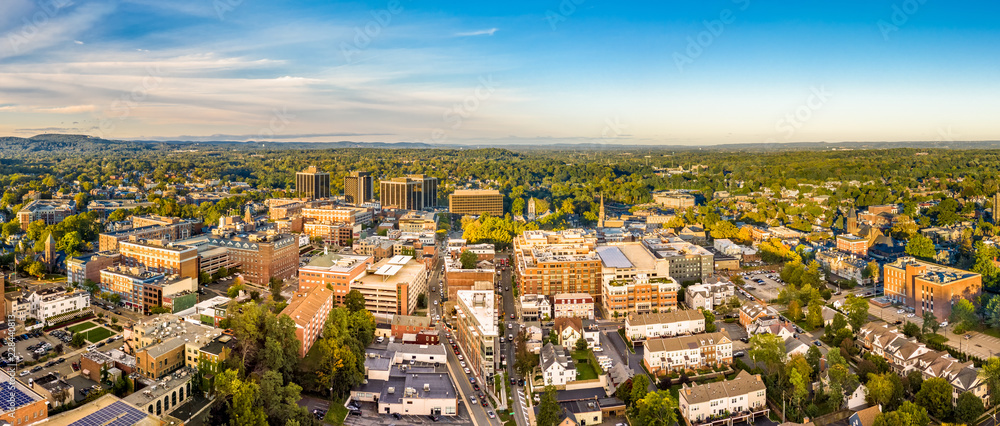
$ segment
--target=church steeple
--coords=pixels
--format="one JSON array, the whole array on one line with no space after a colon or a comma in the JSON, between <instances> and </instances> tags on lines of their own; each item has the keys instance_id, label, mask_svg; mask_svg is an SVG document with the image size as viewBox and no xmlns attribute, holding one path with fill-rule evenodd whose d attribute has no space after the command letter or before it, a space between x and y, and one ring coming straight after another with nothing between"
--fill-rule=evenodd
<instances>
[{"instance_id":1,"label":"church steeple","mask_svg":"<svg viewBox=\"0 0 1000 426\"><path fill-rule=\"evenodd\" d=\"M605 219L605 211L604 198L603 193L601 193L601 197L599 215L597 227L599 228L603 228L604 227Z\"/></svg>"}]
</instances>

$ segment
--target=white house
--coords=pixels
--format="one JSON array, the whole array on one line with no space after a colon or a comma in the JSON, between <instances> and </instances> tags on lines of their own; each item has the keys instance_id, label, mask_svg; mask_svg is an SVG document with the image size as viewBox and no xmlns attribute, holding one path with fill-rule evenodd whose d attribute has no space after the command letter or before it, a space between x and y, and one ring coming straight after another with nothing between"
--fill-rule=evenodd
<instances>
[{"instance_id":1,"label":"white house","mask_svg":"<svg viewBox=\"0 0 1000 426\"><path fill-rule=\"evenodd\" d=\"M565 348L548 343L541 349L541 368L543 377L543 381L545 385L563 386L570 382L575 381L577 376L577 371L573 360L566 355Z\"/></svg>"},{"instance_id":2,"label":"white house","mask_svg":"<svg viewBox=\"0 0 1000 426\"><path fill-rule=\"evenodd\" d=\"M626 319L625 326L626 336L633 341L639 341L651 338L664 337L693 334L704 332L706 327L704 315L700 311L694 310L682 310L669 312L634 315Z\"/></svg>"},{"instance_id":3,"label":"white house","mask_svg":"<svg viewBox=\"0 0 1000 426\"><path fill-rule=\"evenodd\" d=\"M678 407L683 417L688 420L688 424L698 424L712 419L716 419L726 416L731 421L749 420L748 423L752 423L752 419L759 416L766 417L769 410L766 403L766 386L760 375L752 375L745 371L741 371L736 377L728 381L688 385L683 385L678 394Z\"/></svg>"},{"instance_id":4,"label":"white house","mask_svg":"<svg viewBox=\"0 0 1000 426\"><path fill-rule=\"evenodd\" d=\"M593 320L595 308L594 299L590 294L584 293L560 293L553 296L552 304L554 312L554 318L570 318L572 317Z\"/></svg>"},{"instance_id":5,"label":"white house","mask_svg":"<svg viewBox=\"0 0 1000 426\"><path fill-rule=\"evenodd\" d=\"M88 292L76 289L66 289L60 286L29 293L24 299L27 301L27 316L35 318L46 324L50 318L74 312L79 312L90 307L90 296Z\"/></svg>"},{"instance_id":6,"label":"white house","mask_svg":"<svg viewBox=\"0 0 1000 426\"><path fill-rule=\"evenodd\" d=\"M724 278L712 276L705 279L703 283L689 286L685 291L685 303L692 309L702 308L707 310L711 310L729 300L735 293L735 287L733 283Z\"/></svg>"}]
</instances>

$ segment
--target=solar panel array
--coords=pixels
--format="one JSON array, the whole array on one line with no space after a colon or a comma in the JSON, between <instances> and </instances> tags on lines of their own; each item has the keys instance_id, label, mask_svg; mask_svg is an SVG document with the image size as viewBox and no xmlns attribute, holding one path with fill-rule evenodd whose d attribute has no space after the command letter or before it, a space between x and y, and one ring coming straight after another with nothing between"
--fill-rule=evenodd
<instances>
[{"instance_id":1,"label":"solar panel array","mask_svg":"<svg viewBox=\"0 0 1000 426\"><path fill-rule=\"evenodd\" d=\"M131 426L136 424L146 418L147 414L121 401L117 401L83 418L72 423L70 426Z\"/></svg>"},{"instance_id":2,"label":"solar panel array","mask_svg":"<svg viewBox=\"0 0 1000 426\"><path fill-rule=\"evenodd\" d=\"M10 400L13 393L14 407L17 408L35 402L35 400L6 381L2 381L0 384L0 400L6 404Z\"/></svg>"}]
</instances>

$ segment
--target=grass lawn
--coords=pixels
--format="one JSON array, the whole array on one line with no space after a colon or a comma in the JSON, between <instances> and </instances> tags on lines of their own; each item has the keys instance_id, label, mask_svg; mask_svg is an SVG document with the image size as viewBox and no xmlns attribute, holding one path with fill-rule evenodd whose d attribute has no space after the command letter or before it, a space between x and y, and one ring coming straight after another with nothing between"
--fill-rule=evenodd
<instances>
[{"instance_id":1,"label":"grass lawn","mask_svg":"<svg viewBox=\"0 0 1000 426\"><path fill-rule=\"evenodd\" d=\"M923 335L925 341L929 343L944 344L948 339L944 336L939 334L929 333Z\"/></svg>"},{"instance_id":2,"label":"grass lawn","mask_svg":"<svg viewBox=\"0 0 1000 426\"><path fill-rule=\"evenodd\" d=\"M322 361L319 350L318 349L320 345L316 345L314 344L310 350L306 355L300 362L300 367L305 371L309 372L316 371L320 362Z\"/></svg>"},{"instance_id":3,"label":"grass lawn","mask_svg":"<svg viewBox=\"0 0 1000 426\"><path fill-rule=\"evenodd\" d=\"M989 327L988 327L983 330L982 329L982 333L993 337L1000 338L1000 330Z\"/></svg>"},{"instance_id":4,"label":"grass lawn","mask_svg":"<svg viewBox=\"0 0 1000 426\"><path fill-rule=\"evenodd\" d=\"M73 333L79 332L85 330L96 327L95 323L87 321L82 323L73 325L74 326L67 327L67 330Z\"/></svg>"},{"instance_id":5,"label":"grass lawn","mask_svg":"<svg viewBox=\"0 0 1000 426\"><path fill-rule=\"evenodd\" d=\"M95 343L110 337L115 333L103 327L96 327L83 332L85 339L92 343Z\"/></svg>"},{"instance_id":6,"label":"grass lawn","mask_svg":"<svg viewBox=\"0 0 1000 426\"><path fill-rule=\"evenodd\" d=\"M344 399L332 401L326 414L323 420L326 423L336 425L342 425L348 414L348 410L344 405L346 401L346 396Z\"/></svg>"},{"instance_id":7,"label":"grass lawn","mask_svg":"<svg viewBox=\"0 0 1000 426\"><path fill-rule=\"evenodd\" d=\"M598 376L593 366L592 367L586 357L574 357L576 368L578 373L577 380L586 380L597 379Z\"/></svg>"}]
</instances>

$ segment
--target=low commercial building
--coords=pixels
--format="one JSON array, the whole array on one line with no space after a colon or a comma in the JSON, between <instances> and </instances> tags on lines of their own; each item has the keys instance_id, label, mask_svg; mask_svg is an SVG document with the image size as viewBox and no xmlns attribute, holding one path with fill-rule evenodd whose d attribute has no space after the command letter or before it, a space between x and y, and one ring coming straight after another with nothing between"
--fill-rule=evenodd
<instances>
[{"instance_id":1,"label":"low commercial building","mask_svg":"<svg viewBox=\"0 0 1000 426\"><path fill-rule=\"evenodd\" d=\"M547 343L541 350L540 355L540 366L545 386L565 386L567 383L575 381L577 377L577 371L573 359L566 354L566 350L561 346L555 345L551 343Z\"/></svg>"},{"instance_id":2,"label":"low commercial building","mask_svg":"<svg viewBox=\"0 0 1000 426\"><path fill-rule=\"evenodd\" d=\"M363 226L359 223L352 224L346 223L306 222L303 225L303 232L307 235L314 238L318 238L325 244L343 247L351 247L355 240L360 239Z\"/></svg>"},{"instance_id":3,"label":"low commercial building","mask_svg":"<svg viewBox=\"0 0 1000 426\"><path fill-rule=\"evenodd\" d=\"M728 365L732 364L732 342L726 330L719 332L676 337L647 339L644 343L644 351L643 362L649 372L657 376L680 371L694 370Z\"/></svg>"},{"instance_id":4,"label":"low commercial building","mask_svg":"<svg viewBox=\"0 0 1000 426\"><path fill-rule=\"evenodd\" d=\"M172 374L164 377L158 381L147 381L146 386L125 397L123 401L136 407L149 414L159 416L169 414L190 399L194 390L192 381L198 370L190 367L186 367Z\"/></svg>"},{"instance_id":5,"label":"low commercial building","mask_svg":"<svg viewBox=\"0 0 1000 426\"><path fill-rule=\"evenodd\" d=\"M34 379L30 388L47 399L51 408L57 408L64 405L73 403L75 398L75 389L73 385L67 382L57 373L52 372Z\"/></svg>"},{"instance_id":6,"label":"low commercial building","mask_svg":"<svg viewBox=\"0 0 1000 426\"><path fill-rule=\"evenodd\" d=\"M81 375L97 382L101 381L102 371L116 369L126 376L130 375L136 371L136 358L118 349L114 349L104 352L99 350L91 351L87 351L81 355L80 361Z\"/></svg>"},{"instance_id":7,"label":"low commercial building","mask_svg":"<svg viewBox=\"0 0 1000 426\"><path fill-rule=\"evenodd\" d=\"M430 317L423 316L394 315L390 323L391 336L398 341L404 341L404 335L415 335L423 331L433 330L432 322Z\"/></svg>"},{"instance_id":8,"label":"low commercial building","mask_svg":"<svg viewBox=\"0 0 1000 426\"><path fill-rule=\"evenodd\" d=\"M156 426L171 423L165 419L147 413L115 396L109 393L75 409L63 412L48 418L44 425L49 426L113 425L118 426L120 423L108 423L110 418L122 420L124 424L135 426Z\"/></svg>"},{"instance_id":9,"label":"low commercial building","mask_svg":"<svg viewBox=\"0 0 1000 426\"><path fill-rule=\"evenodd\" d=\"M304 219L314 221L320 223L326 223L367 224L371 223L373 216L372 210L364 207L336 206L322 206L320 207L301 208L301 215Z\"/></svg>"},{"instance_id":10,"label":"low commercial building","mask_svg":"<svg viewBox=\"0 0 1000 426\"><path fill-rule=\"evenodd\" d=\"M161 307L166 309L170 312L176 312L188 309L194 306L197 302L197 280L189 278L172 275L159 280L149 283L143 285L143 309L145 313L150 313L154 307Z\"/></svg>"},{"instance_id":11,"label":"low commercial building","mask_svg":"<svg viewBox=\"0 0 1000 426\"><path fill-rule=\"evenodd\" d=\"M689 193L676 191L664 191L652 193L654 202L666 208L681 210L695 207L696 201L695 196Z\"/></svg>"},{"instance_id":12,"label":"low commercial building","mask_svg":"<svg viewBox=\"0 0 1000 426\"><path fill-rule=\"evenodd\" d=\"M593 320L595 307L594 303L594 299L590 294L584 293L562 293L553 295L553 302L554 318L580 318Z\"/></svg>"},{"instance_id":13,"label":"low commercial building","mask_svg":"<svg viewBox=\"0 0 1000 426\"><path fill-rule=\"evenodd\" d=\"M427 284L428 272L426 264L414 260L412 256L406 256L400 255L380 261L370 266L364 274L353 280L350 285L351 290L357 289L365 298L367 310L377 316L388 319L392 315L411 315L416 311L418 295L427 292Z\"/></svg>"},{"instance_id":14,"label":"low commercial building","mask_svg":"<svg viewBox=\"0 0 1000 426\"><path fill-rule=\"evenodd\" d=\"M742 370L731 380L698 384L682 385L678 395L678 407L683 418L691 425L728 425L741 422L753 423L754 419L768 416L769 411L766 400L766 386L760 375L754 375Z\"/></svg>"},{"instance_id":15,"label":"low commercial building","mask_svg":"<svg viewBox=\"0 0 1000 426\"><path fill-rule=\"evenodd\" d=\"M366 382L351 390L351 399L358 401L375 403L377 413L422 416L432 415L439 416L454 416L458 414L459 395L449 374L437 372L434 367L414 366L395 361L393 357L385 353L369 352L365 360L365 369L368 375Z\"/></svg>"},{"instance_id":16,"label":"low commercial building","mask_svg":"<svg viewBox=\"0 0 1000 426\"><path fill-rule=\"evenodd\" d=\"M680 310L671 312L641 314L632 316L626 319L625 324L626 336L634 342L653 338L668 337L701 333L706 330L705 316L697 310Z\"/></svg>"},{"instance_id":17,"label":"low commercial building","mask_svg":"<svg viewBox=\"0 0 1000 426\"><path fill-rule=\"evenodd\" d=\"M13 379L4 368L0 373L0 395L3 399L3 404L0 404L0 418L8 422L12 425L29 425L45 421L48 415L48 409L47 398L34 391L18 380Z\"/></svg>"},{"instance_id":18,"label":"low commercial building","mask_svg":"<svg viewBox=\"0 0 1000 426\"><path fill-rule=\"evenodd\" d=\"M398 219L398 227L400 231L405 233L408 232L418 233L426 231L436 231L437 227L436 214L432 212L410 211Z\"/></svg>"},{"instance_id":19,"label":"low commercial building","mask_svg":"<svg viewBox=\"0 0 1000 426\"><path fill-rule=\"evenodd\" d=\"M197 252L199 272L211 275L224 268L229 271L239 268L240 264L230 256L228 248L211 243L212 235L199 235L187 239L176 241L175 245L195 248Z\"/></svg>"},{"instance_id":20,"label":"low commercial building","mask_svg":"<svg viewBox=\"0 0 1000 426\"><path fill-rule=\"evenodd\" d=\"M307 265L299 268L298 273L299 290L304 291L314 286L332 287L336 305L342 304L344 298L350 290L350 283L355 279L363 275L367 269L374 263L373 257L364 255L347 255L324 253L325 254L313 257Z\"/></svg>"},{"instance_id":21,"label":"low commercial building","mask_svg":"<svg viewBox=\"0 0 1000 426\"><path fill-rule=\"evenodd\" d=\"M520 296L517 306L518 316L523 321L545 321L552 318L552 309L551 304L546 297L542 295L529 294Z\"/></svg>"},{"instance_id":22,"label":"low commercial building","mask_svg":"<svg viewBox=\"0 0 1000 426\"><path fill-rule=\"evenodd\" d=\"M300 356L304 358L322 332L326 320L334 304L333 292L325 286L313 286L307 290L296 292L281 314L290 317L296 325L295 333L300 343Z\"/></svg>"},{"instance_id":23,"label":"low commercial building","mask_svg":"<svg viewBox=\"0 0 1000 426\"><path fill-rule=\"evenodd\" d=\"M885 296L894 302L902 304L915 310L915 314L919 317L925 312L931 312L939 319L950 318L953 304L961 299L974 300L982 293L982 276L977 273L926 262L910 257L904 257L885 265L883 275Z\"/></svg>"},{"instance_id":24,"label":"low commercial building","mask_svg":"<svg viewBox=\"0 0 1000 426\"><path fill-rule=\"evenodd\" d=\"M90 293L81 289L68 288L57 286L31 293L28 297L29 305L29 314L45 324L71 318L78 315L84 315L90 311Z\"/></svg>"},{"instance_id":25,"label":"low commercial building","mask_svg":"<svg viewBox=\"0 0 1000 426\"><path fill-rule=\"evenodd\" d=\"M491 378L495 371L495 358L498 346L497 338L499 337L498 320L495 313L496 303L494 291L472 290L458 291L455 304L457 320L454 332L457 337L458 343L463 349L470 367L481 378Z\"/></svg>"},{"instance_id":26,"label":"low commercial building","mask_svg":"<svg viewBox=\"0 0 1000 426\"><path fill-rule=\"evenodd\" d=\"M126 349L136 357L137 373L146 378L158 380L184 367L197 368L201 360L201 349L215 342L222 334L222 330L210 326L192 323L172 314L162 314L145 321L136 323L130 328L126 342Z\"/></svg>"},{"instance_id":27,"label":"low commercial building","mask_svg":"<svg viewBox=\"0 0 1000 426\"><path fill-rule=\"evenodd\" d=\"M454 299L459 291L476 289L476 284L485 282L491 289L495 284L497 276L495 267L493 263L489 261L481 261L476 264L474 268L464 268L458 257L447 256L443 259L444 267L444 281L449 299Z\"/></svg>"}]
</instances>

